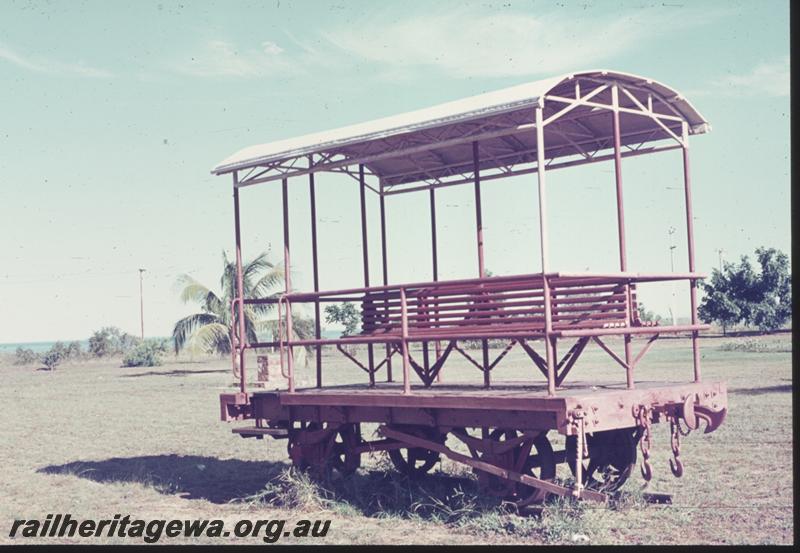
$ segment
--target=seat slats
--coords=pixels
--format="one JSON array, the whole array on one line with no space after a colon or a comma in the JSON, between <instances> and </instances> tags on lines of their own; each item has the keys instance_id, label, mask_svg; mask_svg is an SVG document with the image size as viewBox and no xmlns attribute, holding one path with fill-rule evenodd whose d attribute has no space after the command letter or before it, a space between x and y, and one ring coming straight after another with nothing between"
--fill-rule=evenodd
<instances>
[{"instance_id":1,"label":"seat slats","mask_svg":"<svg viewBox=\"0 0 800 553\"><path fill-rule=\"evenodd\" d=\"M528 278L517 281L485 282L480 284L431 286L406 289L409 336L422 335L426 332L470 337L495 332L520 332L543 333L545 324L543 291L541 278ZM628 321L625 284L597 279L561 279L550 289L553 330L625 327ZM399 336L402 321L399 289L365 293L362 303L362 336ZM636 305L635 285L631 284L631 321L634 326L650 326L640 321Z\"/></svg>"}]
</instances>

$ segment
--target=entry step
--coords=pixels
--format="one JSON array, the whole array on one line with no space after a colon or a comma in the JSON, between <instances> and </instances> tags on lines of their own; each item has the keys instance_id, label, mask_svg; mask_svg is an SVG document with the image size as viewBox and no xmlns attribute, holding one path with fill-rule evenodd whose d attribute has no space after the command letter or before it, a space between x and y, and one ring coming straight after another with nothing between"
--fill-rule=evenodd
<instances>
[{"instance_id":1,"label":"entry step","mask_svg":"<svg viewBox=\"0 0 800 553\"><path fill-rule=\"evenodd\" d=\"M262 440L264 435L272 436L276 438L280 438L287 437L288 433L286 429L280 428L269 428L249 427L233 428L232 433L238 434L244 438L255 437Z\"/></svg>"}]
</instances>

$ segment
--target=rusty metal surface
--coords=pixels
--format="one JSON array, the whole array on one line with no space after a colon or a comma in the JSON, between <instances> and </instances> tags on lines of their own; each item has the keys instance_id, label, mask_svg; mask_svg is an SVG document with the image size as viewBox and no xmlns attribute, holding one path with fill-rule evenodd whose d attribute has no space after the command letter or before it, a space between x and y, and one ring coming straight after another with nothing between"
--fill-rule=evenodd
<instances>
[{"instance_id":1,"label":"rusty metal surface","mask_svg":"<svg viewBox=\"0 0 800 553\"><path fill-rule=\"evenodd\" d=\"M701 381L698 334L709 327L698 321L696 289L702 275L695 272L693 216L688 152L690 135L708 132L709 126L688 102L663 85L622 73L604 71L576 73L329 133L249 149L220 164L213 172L233 174L237 282L231 309L232 364L241 391L220 395L221 420L254 420L255 427L234 429L243 437L288 438L287 452L297 468L348 475L357 469L364 451L387 450L396 468L411 475L427 472L443 454L482 473L479 481L486 491L509 498L520 507L539 501L549 493L599 499L628 479L640 451L642 476L649 481L654 469L650 460L654 423L670 423L670 472L682 477L681 440L693 430L714 431L724 422L728 408L725 383ZM547 212L547 174L554 169L614 160L619 272L598 274L554 272L550 269ZM682 153L689 273L643 274L628 271L623 193L623 158L681 148ZM272 298L243 298L239 188L281 180L284 266L290 269L288 179L308 174L312 237L313 291L293 291L289 270L285 271L284 293ZM537 173L541 273L486 277L481 181ZM363 287L320 291L314 176L333 171L348 175L359 182ZM389 284L385 200L394 195L429 190L433 282ZM439 280L435 188L470 183L474 188L478 279ZM693 382L637 382L634 369L662 334L689 334L693 356ZM690 290L691 324L663 326L642 321L638 315L637 286L644 283L686 280ZM277 347L287 392L247 392L245 377L245 350ZM598 346L626 371L624 383L567 382L567 377L589 343ZM360 334L332 339L321 337L321 303L360 303L362 323ZM322 345L333 345L368 376L364 385L323 387ZM277 304L277 342L257 342L245 334L243 311L246 304ZM370 285L366 191L377 193L380 203L382 285ZM545 378L524 382L496 382L490 372L518 344ZM483 386L440 382L441 371L453 351L483 372ZM316 347L316 388L295 389L293 348ZM314 338L295 339L291 311L301 304L312 304L315 316ZM576 480L571 489L552 483L557 463L569 463ZM366 443L360 433L360 422L378 423L387 440ZM452 451L443 444L449 434L468 444L472 458ZM575 141L566 137L564 124L590 129L592 135ZM566 436L565 450L554 452L546 435L551 429ZM489 339L505 339L505 349L492 361L487 348ZM393 384L391 361L396 352L402 361L402 383ZM479 361L462 348L464 339L481 343L482 355ZM624 353L616 353L603 338L616 335L623 337ZM632 348L632 336L643 335L648 339L637 353ZM366 361L345 346L366 344ZM410 343L421 343L421 360L411 355ZM386 365L386 383L378 383L376 375ZM671 145L649 144L664 139Z\"/></svg>"},{"instance_id":2,"label":"rusty metal surface","mask_svg":"<svg viewBox=\"0 0 800 553\"><path fill-rule=\"evenodd\" d=\"M328 407L335 411L332 416L339 417L347 410L361 422L389 422L403 410L428 413L413 413L410 419L417 421L421 419L431 425L442 423L471 426L483 415L501 420L503 413L525 413L536 416L523 423L525 416L520 416L519 425L553 429L563 434L572 434L567 422L569 414L576 411L585 412L585 431L591 432L636 426L637 420L632 410L639 405L655 406L692 404L693 409L689 418L693 420L705 416L706 427L721 425L720 413L727 408L726 384L718 382L647 383L641 381L633 391L626 388L624 383L602 385L574 383L569 387L557 391L555 396L548 396L545 385L533 386L523 383L505 383L486 389L476 384L442 384L427 388L415 388L412 394L402 394L402 384L380 383L373 388L363 385L300 389L294 393L255 391L249 399L263 419L280 419L290 416L289 408L306 407L310 410Z\"/></svg>"}]
</instances>

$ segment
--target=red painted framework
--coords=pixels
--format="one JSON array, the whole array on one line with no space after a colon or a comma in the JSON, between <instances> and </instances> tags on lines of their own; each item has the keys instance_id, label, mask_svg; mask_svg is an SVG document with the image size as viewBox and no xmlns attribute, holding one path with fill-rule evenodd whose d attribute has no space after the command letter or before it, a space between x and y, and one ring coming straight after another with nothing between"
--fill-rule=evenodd
<instances>
[{"instance_id":1,"label":"red painted framework","mask_svg":"<svg viewBox=\"0 0 800 553\"><path fill-rule=\"evenodd\" d=\"M292 291L288 209L288 176L281 177L284 244L285 291L278 299L242 298L242 270L239 187L278 179L274 176L254 178L240 184L238 170L233 170L237 282L237 295L231 308L239 325L232 325L233 366L240 379L240 393L222 395L222 419L255 418L258 426L268 419L315 417L319 419L332 401L340 410L331 420L386 422L405 418L416 421L421 411L434 410L433 418L447 416L442 409L454 409L464 415L475 406L469 394L450 389L444 408L438 409L427 389L441 387L441 366L453 350L462 354L484 372L483 416L488 422L510 408L505 398L493 397L490 371L509 349L519 343L546 378L546 390L539 391L533 381L518 400L537 412L556 411L553 425L534 423L536 428L552 428L569 435L632 426L638 407L670 410L695 398L698 409L718 413L726 408L725 386L721 383L701 383L698 333L708 328L697 319L697 281L704 277L696 273L689 159L689 124L679 117L657 113L645 107L620 84L610 81L611 104L590 103L591 94L581 97L577 85L573 105L588 105L610 112L613 131L613 154L589 156L584 160L554 164L554 168L610 160L614 163L620 272L608 274L567 274L549 270L546 183L548 168L544 139L546 126L569 113L568 107L544 119L544 101L569 103L566 98L544 96L534 109L535 123L526 129L536 131L536 168L508 172L508 176L537 172L539 205L541 274L489 277L485 274L481 193L480 140L463 141L472 145L473 177L394 189L381 180L377 190L366 182L365 162L357 163L357 173L343 163L334 163L327 170L341 170L357 179L359 186L363 268L363 287L320 291L317 240L314 154L308 156L308 170L295 170L294 176L308 175L311 219L313 292ZM689 273L637 274L628 272L623 198L622 161L624 157L677 149L682 151ZM433 281L389 285L385 199L393 194L429 190ZM470 183L474 186L478 278L439 281L435 191L438 187ZM661 334L690 334L693 354L693 383L666 385L637 392L633 370L652 344ZM687 325L647 326L636 319L635 284L685 279L690 285L691 323ZM625 388L593 397L567 389L560 393L565 377L591 339L626 370ZM620 90L642 109L636 114L651 118L678 144L622 152L620 114L634 111L620 106ZM281 369L288 381L287 392L248 394L245 372L246 349L278 347L281 353ZM365 308L362 334L330 340L321 337L320 304L345 301L361 302ZM333 345L367 372L369 381L365 387L323 388L322 346ZM624 302L589 306L581 316L597 316L599 322L565 329L562 303L567 289L590 295L606 286L622 292ZM278 308L280 335L276 342L247 343L244 339L244 305L275 302ZM368 189L379 195L382 285L370 285L366 196ZM295 389L293 347L314 346L316 353L316 389ZM315 338L301 340L293 337L292 306L301 303L313 303L315 318ZM455 307L475 309L483 319L464 318L461 327L445 328L442 301L449 294L466 298ZM376 382L376 372L386 365L386 382L393 382L392 357L399 352L402 362L402 387L387 387ZM458 340L480 340L483 357L478 362L457 346ZM510 345L492 362L489 358L488 340L505 337ZM603 342L603 336L623 336L625 355L621 358ZM505 302L515 293L525 306L512 315L525 318L525 323L515 323ZM340 347L351 344L367 345L366 365ZM423 363L415 362L408 351L412 342L422 343ZM636 334L650 337L638 355L632 351L632 339ZM559 362L558 341L571 338L577 340ZM489 287L501 298L490 307L480 307ZM543 340L545 353L542 358L527 341ZM596 415L576 414L590 400ZM420 377L424 388L412 387L412 368ZM385 345L384 357L376 364L375 345ZM614 314L619 324L610 321L596 312ZM384 326L370 327L369 316ZM317 408L304 416L302 407ZM723 419L715 419L712 431ZM434 345L433 360L428 349ZM672 132L679 123L681 132Z\"/></svg>"}]
</instances>

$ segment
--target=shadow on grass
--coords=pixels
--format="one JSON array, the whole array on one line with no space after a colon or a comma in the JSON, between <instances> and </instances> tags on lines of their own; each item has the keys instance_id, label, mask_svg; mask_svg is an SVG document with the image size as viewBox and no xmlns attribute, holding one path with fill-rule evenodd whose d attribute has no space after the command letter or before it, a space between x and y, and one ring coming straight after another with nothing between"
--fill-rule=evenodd
<instances>
[{"instance_id":1,"label":"shadow on grass","mask_svg":"<svg viewBox=\"0 0 800 553\"><path fill-rule=\"evenodd\" d=\"M201 374L213 374L230 373L230 369L219 369L197 370L188 370L174 369L176 370L162 371L150 371L139 373L120 375L121 378L132 378L152 376L162 376L183 377Z\"/></svg>"},{"instance_id":2,"label":"shadow on grass","mask_svg":"<svg viewBox=\"0 0 800 553\"><path fill-rule=\"evenodd\" d=\"M445 503L451 504L444 510L454 513L469 504L471 510L494 509L500 504L495 498L480 498L476 480L465 477L458 477L439 472L411 479L393 470L362 470L346 478L312 478L291 468L286 462L249 461L201 456L153 455L136 457L113 458L97 461L79 461L58 465L51 465L37 469L38 474L71 475L101 483L136 483L153 488L162 494L179 496L185 499L202 499L218 504L233 502L246 503L262 503L285 507L303 507L308 503L321 502L329 506L351 506L366 516L391 514L405 516L413 513L424 517L434 511L441 515Z\"/></svg>"},{"instance_id":3,"label":"shadow on grass","mask_svg":"<svg viewBox=\"0 0 800 553\"><path fill-rule=\"evenodd\" d=\"M220 504L243 499L260 491L287 467L286 462L248 461L201 456L154 455L125 458L112 458L100 461L80 461L59 465L52 465L41 468L36 472L48 474L73 475L102 483L137 483L152 487L163 494L180 496L186 499L201 499Z\"/></svg>"},{"instance_id":4,"label":"shadow on grass","mask_svg":"<svg viewBox=\"0 0 800 553\"><path fill-rule=\"evenodd\" d=\"M80 461L41 468L36 472L57 475L72 475L101 483L134 483L153 488L162 494L208 501L217 504L236 503L257 509L265 506L311 511L331 511L342 515L425 520L481 534L526 536L547 543L568 543L576 535L597 535L602 530L584 518L588 508L584 503L552 496L544 506L520 513L499 499L481 492L476 479L437 471L417 479L411 479L383 465L361 470L347 478L328 478L316 479L281 462L227 460L203 456L154 455L128 458L114 458L98 461Z\"/></svg>"},{"instance_id":5,"label":"shadow on grass","mask_svg":"<svg viewBox=\"0 0 800 553\"><path fill-rule=\"evenodd\" d=\"M411 479L387 467L378 465L343 479L315 479L292 468L285 470L258 493L241 500L243 504L256 508L265 505L309 512L329 511L344 515L388 519L396 518L427 521L479 535L510 535L529 538L532 543L571 543L577 540L588 540L588 536L599 536L606 532L596 517L587 517L594 508L585 501L576 501L569 497L550 496L544 505L533 506L520 512L511 504L480 490L478 482L468 474L458 475L436 472L415 479ZM645 504L634 494L623 492L608 505L609 509L624 510L635 506L640 510Z\"/></svg>"},{"instance_id":6,"label":"shadow on grass","mask_svg":"<svg viewBox=\"0 0 800 553\"><path fill-rule=\"evenodd\" d=\"M743 388L733 388L727 391L729 393L750 396L762 395L776 393L792 393L793 389L793 384L787 384L785 385L778 385L765 387Z\"/></svg>"}]
</instances>

